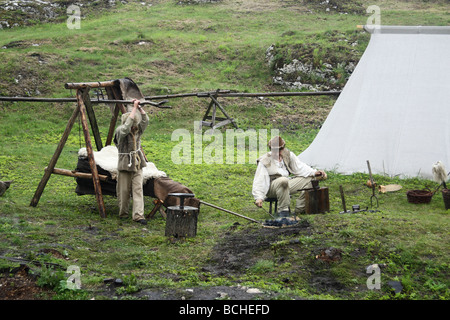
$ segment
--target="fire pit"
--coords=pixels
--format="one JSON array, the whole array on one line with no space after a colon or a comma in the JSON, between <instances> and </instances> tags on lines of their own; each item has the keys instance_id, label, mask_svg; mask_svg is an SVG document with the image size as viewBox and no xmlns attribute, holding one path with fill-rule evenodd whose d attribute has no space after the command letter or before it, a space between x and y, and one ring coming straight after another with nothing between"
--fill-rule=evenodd
<instances>
[{"instance_id":1,"label":"fire pit","mask_svg":"<svg viewBox=\"0 0 450 320\"><path fill-rule=\"evenodd\" d=\"M264 220L266 221L262 224L265 226L276 227L282 227L294 225L298 223L299 221L295 219L291 218L284 217L282 218L278 218L274 220Z\"/></svg>"}]
</instances>

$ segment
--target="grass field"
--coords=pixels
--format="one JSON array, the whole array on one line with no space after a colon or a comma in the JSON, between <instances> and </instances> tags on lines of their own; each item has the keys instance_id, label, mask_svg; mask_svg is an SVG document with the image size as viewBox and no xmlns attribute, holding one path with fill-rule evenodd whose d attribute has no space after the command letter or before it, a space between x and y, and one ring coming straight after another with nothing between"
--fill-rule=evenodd
<instances>
[{"instance_id":1,"label":"grass field","mask_svg":"<svg viewBox=\"0 0 450 320\"><path fill-rule=\"evenodd\" d=\"M200 211L197 236L183 241L173 241L164 236L165 220L158 214L145 228L132 222L119 220L116 198L105 196L108 218L100 219L94 196L77 196L74 191L76 184L73 178L52 175L37 207L30 207L30 202L75 106L70 103L0 103L0 180L13 180L12 185L0 199L0 269L6 272L20 264L4 258L18 258L59 264L64 271L72 264L81 269L81 290L70 290L64 285L68 274L30 264L32 274L39 275L38 288L49 289L34 296L39 299L145 299L149 297L185 299L194 298L199 290L210 290L205 299L232 299L233 295L217 296L218 288L258 288L262 293L244 299L350 299L354 300L419 299L432 300L449 299L449 217L439 191L429 204L417 205L406 202L406 189L438 188L436 183L415 178L401 180L383 176L374 176L378 184L400 184L404 189L394 193L378 194L379 208L375 213L342 214L339 186L344 186L347 204L370 208L371 189L365 186L367 174L340 175L330 171L322 185L330 189L330 212L322 215L303 215L299 227L272 230L203 205ZM272 81L273 71L265 59L266 49L273 44L279 44L288 60L298 44L311 43L329 53L339 44L330 40L330 36L357 37L359 43L353 54L362 55L369 38L355 27L367 21L366 7L377 2L347 1L349 14L323 10L312 1L225 1L200 5L180 4L176 1L156 1L150 6L135 2L116 6L107 12L87 14L81 22L81 29L68 30L65 22L40 24L0 31L0 96L74 97L75 92L64 89L64 83L103 80L129 77L136 81L145 95L192 92L225 89L247 92L282 91ZM185 129L193 135L195 121L201 120L210 101L202 97L170 99L171 109L149 108L151 123L143 138L143 146L149 160L173 179L190 187L198 198L260 221L270 218L266 211L254 207L251 188L255 166L254 162L207 164L175 164L170 155L180 141L171 139L175 129ZM298 154L311 143L335 101L335 97L279 97L275 98L231 98L220 100L242 130L280 130L290 149ZM403 25L450 25L449 7L446 1L381 1L380 5L382 24ZM57 163L58 168L75 169L78 149L85 145L78 120ZM368 290L366 268L373 264L381 265L381 289ZM102 137L106 138L110 117L109 109L100 105L95 107ZM324 249L332 247L342 252L339 261L328 263L317 258ZM125 285L115 287L104 279L121 278ZM389 281L401 282L402 291L395 294ZM208 154L209 136L203 135L203 155ZM152 199L146 199L146 210L152 210ZM7 283L11 275L7 272L0 279ZM50 254L55 249L60 255Z\"/></svg>"}]
</instances>

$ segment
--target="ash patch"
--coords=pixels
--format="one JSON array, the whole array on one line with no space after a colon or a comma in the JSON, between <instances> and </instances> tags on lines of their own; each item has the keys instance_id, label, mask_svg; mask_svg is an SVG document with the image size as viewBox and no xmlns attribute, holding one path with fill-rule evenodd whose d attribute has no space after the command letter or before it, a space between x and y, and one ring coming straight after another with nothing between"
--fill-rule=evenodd
<instances>
[{"instance_id":1,"label":"ash patch","mask_svg":"<svg viewBox=\"0 0 450 320\"><path fill-rule=\"evenodd\" d=\"M310 232L310 226L309 222L305 220L301 220L296 224L288 227L280 228L272 228L250 227L234 232L228 232L220 243L214 248L210 266L204 268L212 273L220 275L238 274L243 273L256 262L260 258L262 253L267 250L271 250L272 243L286 238Z\"/></svg>"}]
</instances>

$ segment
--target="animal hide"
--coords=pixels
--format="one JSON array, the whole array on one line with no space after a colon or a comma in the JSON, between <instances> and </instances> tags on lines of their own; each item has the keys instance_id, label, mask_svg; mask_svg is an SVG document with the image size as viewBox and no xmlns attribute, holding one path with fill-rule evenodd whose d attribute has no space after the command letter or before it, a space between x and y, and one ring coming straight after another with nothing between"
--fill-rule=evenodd
<instances>
[{"instance_id":1,"label":"animal hide","mask_svg":"<svg viewBox=\"0 0 450 320\"><path fill-rule=\"evenodd\" d=\"M439 182L440 184L444 184L444 188L445 187L445 183L447 179L447 174L444 166L441 161L439 161L433 165L432 170L433 176L436 182Z\"/></svg>"},{"instance_id":2,"label":"animal hide","mask_svg":"<svg viewBox=\"0 0 450 320\"><path fill-rule=\"evenodd\" d=\"M179 198L167 195L170 193L193 193L192 190L182 184L171 179L162 171L159 171L153 163L147 161L147 167L143 167L143 174L145 177L143 184L143 189L144 195L162 200L165 207L174 206L179 205ZM94 158L97 168L99 174L108 176L108 181L100 181L103 196L106 195L116 196L117 161L118 153L117 148L113 146L107 146L98 152L94 152ZM92 180L88 179L76 178L77 186L75 191L78 195L95 194ZM86 148L79 149L79 157L76 171L87 173L91 173L89 162L87 156ZM200 203L197 198L187 198L184 205L199 208Z\"/></svg>"},{"instance_id":3,"label":"animal hide","mask_svg":"<svg viewBox=\"0 0 450 320\"><path fill-rule=\"evenodd\" d=\"M99 151L94 151L94 159L97 165L110 173L113 180L117 180L118 151L117 147L110 145L111 146L106 146ZM158 170L154 163L150 162L147 162L147 166L143 168L143 183L145 184L148 179L154 178L165 177L167 176L165 172ZM82 158L87 158L87 152L86 148L81 148L78 153L78 156Z\"/></svg>"},{"instance_id":4,"label":"animal hide","mask_svg":"<svg viewBox=\"0 0 450 320\"><path fill-rule=\"evenodd\" d=\"M146 101L142 93L135 82L131 79L127 77L122 79L118 79L114 80L114 87L105 87L105 90L109 99L114 100L114 99L123 100L128 100L137 99L142 102ZM115 104L113 103L108 105L112 114L114 114ZM132 107L131 103L127 105L125 105L127 112L131 112ZM114 89L118 95L117 96L113 93Z\"/></svg>"},{"instance_id":5,"label":"animal hide","mask_svg":"<svg viewBox=\"0 0 450 320\"><path fill-rule=\"evenodd\" d=\"M189 188L167 177L160 177L162 178L155 179L153 185L153 193L155 197L163 201L164 207L175 206L180 205L180 201L178 197L168 196L169 193L193 193ZM190 206L198 208L200 203L197 198L186 198L184 202L184 206ZM144 188L144 194L145 192L145 186Z\"/></svg>"}]
</instances>

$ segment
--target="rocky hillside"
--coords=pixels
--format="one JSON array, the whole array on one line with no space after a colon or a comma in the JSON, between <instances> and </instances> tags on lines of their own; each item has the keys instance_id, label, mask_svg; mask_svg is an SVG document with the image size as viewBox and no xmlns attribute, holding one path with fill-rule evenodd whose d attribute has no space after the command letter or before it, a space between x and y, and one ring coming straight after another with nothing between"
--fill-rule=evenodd
<instances>
[{"instance_id":1,"label":"rocky hillside","mask_svg":"<svg viewBox=\"0 0 450 320\"><path fill-rule=\"evenodd\" d=\"M363 31L357 31L344 33L336 31L331 31L320 34L292 42L288 40L273 45L268 48L266 52L266 60L273 73L273 84L281 86L288 89L297 90L328 91L329 90L341 90L352 73L367 45L369 38L368 34ZM282 38L290 38L295 37L295 32L282 35Z\"/></svg>"},{"instance_id":2,"label":"rocky hillside","mask_svg":"<svg viewBox=\"0 0 450 320\"><path fill-rule=\"evenodd\" d=\"M82 11L81 9L82 17L90 13L97 13L103 10L111 8L121 3L124 4L128 2L128 0L2 0L0 3L0 29L5 28L11 28L19 26L33 25L38 23L57 22L64 21L67 17L67 8L71 5L76 5L83 9ZM141 2L146 3L146 0L142 0Z\"/></svg>"}]
</instances>

